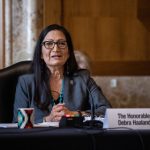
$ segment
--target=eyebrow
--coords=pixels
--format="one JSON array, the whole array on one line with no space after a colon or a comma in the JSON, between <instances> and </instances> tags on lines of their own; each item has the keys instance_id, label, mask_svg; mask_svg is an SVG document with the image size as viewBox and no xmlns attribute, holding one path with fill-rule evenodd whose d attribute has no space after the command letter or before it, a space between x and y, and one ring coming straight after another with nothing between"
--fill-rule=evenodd
<instances>
[{"instance_id":1,"label":"eyebrow","mask_svg":"<svg viewBox=\"0 0 150 150\"><path fill-rule=\"evenodd\" d=\"M54 39L45 39L45 41L55 41ZM66 41L66 39L58 39L57 41L62 40L62 41Z\"/></svg>"}]
</instances>

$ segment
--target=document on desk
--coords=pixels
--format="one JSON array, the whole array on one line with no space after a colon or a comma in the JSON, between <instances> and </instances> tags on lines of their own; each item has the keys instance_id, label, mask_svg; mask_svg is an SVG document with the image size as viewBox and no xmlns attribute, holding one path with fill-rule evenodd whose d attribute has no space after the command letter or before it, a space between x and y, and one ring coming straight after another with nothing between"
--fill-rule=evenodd
<instances>
[{"instance_id":1,"label":"document on desk","mask_svg":"<svg viewBox=\"0 0 150 150\"><path fill-rule=\"evenodd\" d=\"M17 127L17 123L0 123L0 128L16 128Z\"/></svg>"},{"instance_id":2,"label":"document on desk","mask_svg":"<svg viewBox=\"0 0 150 150\"><path fill-rule=\"evenodd\" d=\"M34 124L34 127L59 127L59 122L41 122L43 123Z\"/></svg>"},{"instance_id":3,"label":"document on desk","mask_svg":"<svg viewBox=\"0 0 150 150\"><path fill-rule=\"evenodd\" d=\"M34 125L33 127L59 127L59 122L44 122L35 124ZM0 123L0 128L17 128L18 127L17 123ZM95 120L99 120L103 122L103 118L99 117L96 117ZM91 117L85 117L84 121L89 120L91 120Z\"/></svg>"},{"instance_id":4,"label":"document on desk","mask_svg":"<svg viewBox=\"0 0 150 150\"><path fill-rule=\"evenodd\" d=\"M34 124L34 127L59 127L59 122L44 122L42 123ZM18 127L17 123L0 123L0 128L18 128Z\"/></svg>"}]
</instances>

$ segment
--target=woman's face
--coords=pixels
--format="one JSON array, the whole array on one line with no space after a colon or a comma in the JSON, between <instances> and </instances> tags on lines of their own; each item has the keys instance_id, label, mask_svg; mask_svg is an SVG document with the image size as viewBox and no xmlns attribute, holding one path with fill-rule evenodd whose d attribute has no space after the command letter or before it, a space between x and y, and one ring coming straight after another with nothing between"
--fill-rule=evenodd
<instances>
[{"instance_id":1,"label":"woman's face","mask_svg":"<svg viewBox=\"0 0 150 150\"><path fill-rule=\"evenodd\" d=\"M67 60L69 56L68 47L65 36L62 31L57 30L53 30L49 32L48 33L45 37L43 41L44 42L42 46L42 54L41 58L43 59L46 64L48 68L57 67L63 67L63 66Z\"/></svg>"}]
</instances>

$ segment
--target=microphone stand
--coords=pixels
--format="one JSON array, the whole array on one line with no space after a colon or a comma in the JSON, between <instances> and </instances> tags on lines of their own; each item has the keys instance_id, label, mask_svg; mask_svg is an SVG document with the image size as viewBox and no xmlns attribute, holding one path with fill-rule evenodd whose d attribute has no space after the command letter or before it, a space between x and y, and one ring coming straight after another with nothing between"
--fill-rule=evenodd
<instances>
[{"instance_id":1,"label":"microphone stand","mask_svg":"<svg viewBox=\"0 0 150 150\"><path fill-rule=\"evenodd\" d=\"M84 126L91 128L103 128L103 122L99 120L95 120L95 113L94 104L92 101L91 112L91 119L90 120L86 120L84 123ZM93 99L92 100L93 102Z\"/></svg>"},{"instance_id":2,"label":"microphone stand","mask_svg":"<svg viewBox=\"0 0 150 150\"><path fill-rule=\"evenodd\" d=\"M80 76L80 77L83 81L86 87L91 98L91 119L90 120L86 120L83 124L83 126L86 126L92 128L103 128L103 122L99 120L95 120L95 114L94 101L90 91L85 82L83 78Z\"/></svg>"}]
</instances>

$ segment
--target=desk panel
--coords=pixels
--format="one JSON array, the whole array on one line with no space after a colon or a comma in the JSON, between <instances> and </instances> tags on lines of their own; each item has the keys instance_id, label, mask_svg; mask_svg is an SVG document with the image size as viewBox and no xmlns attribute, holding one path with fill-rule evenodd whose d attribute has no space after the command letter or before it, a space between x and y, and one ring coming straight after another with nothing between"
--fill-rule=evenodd
<instances>
[{"instance_id":1,"label":"desk panel","mask_svg":"<svg viewBox=\"0 0 150 150\"><path fill-rule=\"evenodd\" d=\"M72 150L107 150L111 149L116 150L150 150L150 130L119 130L97 129L91 129L69 128L59 128L52 127L48 128L37 128L29 129L7 128L0 128L0 149L6 149L10 147L11 145L12 149L19 150L24 148L25 149L31 149L33 148L37 150L55 150L59 149Z\"/></svg>"}]
</instances>

